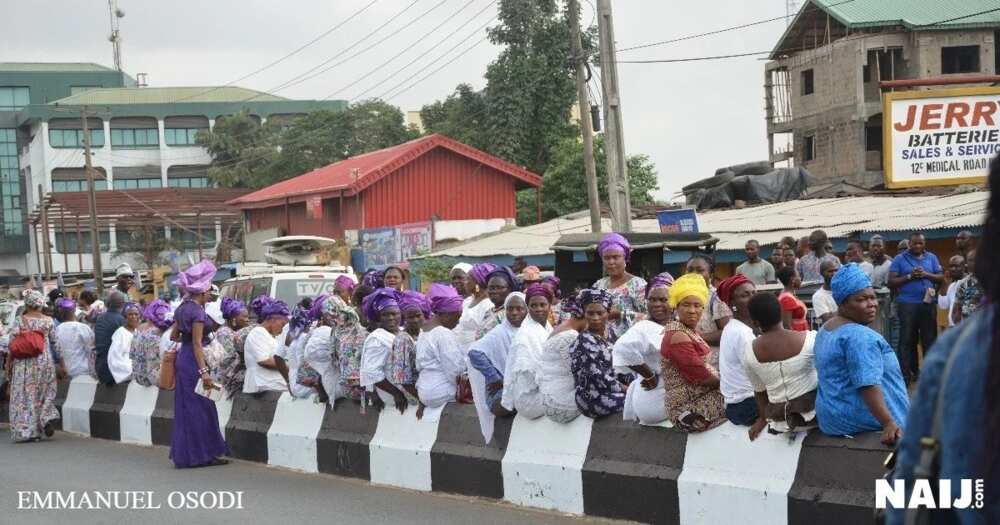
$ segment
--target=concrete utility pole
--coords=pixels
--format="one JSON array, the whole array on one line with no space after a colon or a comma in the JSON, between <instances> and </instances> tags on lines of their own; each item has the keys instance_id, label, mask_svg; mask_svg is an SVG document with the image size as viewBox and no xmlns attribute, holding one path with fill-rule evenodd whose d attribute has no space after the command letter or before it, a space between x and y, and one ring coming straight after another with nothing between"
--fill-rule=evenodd
<instances>
[{"instance_id":1,"label":"concrete utility pole","mask_svg":"<svg viewBox=\"0 0 1000 525\"><path fill-rule=\"evenodd\" d=\"M609 199L611 206L615 232L631 232L631 211L627 168L624 147L623 130L618 78L611 0L597 0L600 46L600 63L602 75L602 87L606 122L605 149L607 159Z\"/></svg>"},{"instance_id":2,"label":"concrete utility pole","mask_svg":"<svg viewBox=\"0 0 1000 525\"><path fill-rule=\"evenodd\" d=\"M87 109L85 105L81 110L81 116L85 161L85 171L88 187L88 205L89 209L93 262L93 269L96 291L99 296L103 295L103 274L97 222L97 210L96 203L95 182L92 167L90 133L87 115ZM78 249L82 249L81 245Z\"/></svg>"},{"instance_id":3,"label":"concrete utility pole","mask_svg":"<svg viewBox=\"0 0 1000 525\"><path fill-rule=\"evenodd\" d=\"M590 114L590 104L587 91L586 64L587 57L583 54L580 31L580 8L577 0L567 0L570 29L570 40L572 56L576 69L576 79L581 131L583 144L583 157L591 222L591 229L593 233L599 233L602 229L599 192L593 150L593 132Z\"/></svg>"}]
</instances>

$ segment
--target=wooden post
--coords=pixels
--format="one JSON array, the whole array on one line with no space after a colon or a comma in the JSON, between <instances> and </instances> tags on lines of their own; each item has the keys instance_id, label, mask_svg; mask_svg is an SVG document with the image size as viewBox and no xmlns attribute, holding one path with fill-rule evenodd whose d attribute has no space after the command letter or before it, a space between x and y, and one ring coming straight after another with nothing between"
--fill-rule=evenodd
<instances>
[{"instance_id":1,"label":"wooden post","mask_svg":"<svg viewBox=\"0 0 1000 525\"><path fill-rule=\"evenodd\" d=\"M63 247L62 249L64 261L64 272L67 273L69 272L68 258L68 254L66 238L65 217L65 210L61 208L60 213L60 226L61 234L63 237Z\"/></svg>"},{"instance_id":2,"label":"wooden post","mask_svg":"<svg viewBox=\"0 0 1000 525\"><path fill-rule=\"evenodd\" d=\"M80 225L80 216L76 214L75 220L77 243L78 263L80 273L84 273L83 260L83 252L82 237L82 233Z\"/></svg>"},{"instance_id":3,"label":"wooden post","mask_svg":"<svg viewBox=\"0 0 1000 525\"><path fill-rule=\"evenodd\" d=\"M90 132L87 117L87 109L85 105L81 110L82 131L84 142L85 170L88 186L88 201L92 248L93 272L97 296L102 296L104 287L103 282L103 273L99 239L99 233L97 225L97 212L94 176L92 166Z\"/></svg>"},{"instance_id":4,"label":"wooden post","mask_svg":"<svg viewBox=\"0 0 1000 525\"><path fill-rule=\"evenodd\" d=\"M33 233L36 238L36 263L38 270L39 277L42 274L43 270L41 253L42 249L40 245L38 236L39 224L36 222L33 226ZM41 283L38 283L38 287L41 287Z\"/></svg>"},{"instance_id":5,"label":"wooden post","mask_svg":"<svg viewBox=\"0 0 1000 525\"><path fill-rule=\"evenodd\" d=\"M589 117L590 113L590 104L586 84L586 57L583 52L580 34L580 9L577 0L569 0L567 14L570 19L570 44L576 71L577 98L583 147L584 172L587 190L592 232L597 233L601 232L602 226L599 194L593 150L593 135L592 122ZM541 223L540 203L539 199L538 223Z\"/></svg>"},{"instance_id":6,"label":"wooden post","mask_svg":"<svg viewBox=\"0 0 1000 525\"><path fill-rule=\"evenodd\" d=\"M201 230L200 213L200 209L196 214L196 228L195 241L197 245L199 261L203 259L202 247L201 240Z\"/></svg>"},{"instance_id":7,"label":"wooden post","mask_svg":"<svg viewBox=\"0 0 1000 525\"><path fill-rule=\"evenodd\" d=\"M44 249L44 256L43 254L45 278L47 279L51 278L52 271L51 256L51 249L49 233L47 207L45 201L43 185L38 184L38 201L40 213L40 225L42 232L42 243L41 248Z\"/></svg>"}]
</instances>

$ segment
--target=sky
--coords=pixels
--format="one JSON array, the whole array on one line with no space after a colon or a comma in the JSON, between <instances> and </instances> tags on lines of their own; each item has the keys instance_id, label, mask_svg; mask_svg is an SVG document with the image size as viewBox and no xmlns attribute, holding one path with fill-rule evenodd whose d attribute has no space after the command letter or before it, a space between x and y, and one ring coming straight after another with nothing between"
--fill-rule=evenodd
<instances>
[{"instance_id":1,"label":"sky","mask_svg":"<svg viewBox=\"0 0 1000 525\"><path fill-rule=\"evenodd\" d=\"M483 88L486 68L500 50L485 40L484 26L495 24L496 6L491 0L298 0L292 3L263 0L173 0L169 2L119 0L124 70L133 76L146 72L149 86L210 86L230 83L295 99L346 99L380 96L407 112L448 96L460 82ZM660 189L654 196L665 201L687 184L712 175L717 168L767 158L763 81L764 56L678 63L618 64L626 153L648 155L657 167ZM106 1L35 0L8 4L4 13L17 23L5 24L3 61L90 62L113 66ZM701 33L785 15L785 0L670 2L659 0L631 0L613 2L617 45L620 49ZM786 26L783 20L739 30L639 50L619 52L619 60L659 60L758 52L772 49ZM596 23L592 0L582 0L582 23ZM595 95L600 94L596 78L590 86ZM296 78L324 63L303 79ZM312 44L280 61L312 40Z\"/></svg>"}]
</instances>

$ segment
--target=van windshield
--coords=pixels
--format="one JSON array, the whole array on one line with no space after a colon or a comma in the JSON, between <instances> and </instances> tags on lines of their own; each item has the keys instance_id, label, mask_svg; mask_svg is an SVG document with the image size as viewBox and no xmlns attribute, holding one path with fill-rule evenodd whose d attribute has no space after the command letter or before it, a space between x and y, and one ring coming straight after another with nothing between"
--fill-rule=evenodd
<instances>
[{"instance_id":1,"label":"van windshield","mask_svg":"<svg viewBox=\"0 0 1000 525\"><path fill-rule=\"evenodd\" d=\"M275 286L274 294L276 298L286 302L289 306L293 306L306 297L313 298L321 294L333 295L335 279L304 279L278 279Z\"/></svg>"}]
</instances>

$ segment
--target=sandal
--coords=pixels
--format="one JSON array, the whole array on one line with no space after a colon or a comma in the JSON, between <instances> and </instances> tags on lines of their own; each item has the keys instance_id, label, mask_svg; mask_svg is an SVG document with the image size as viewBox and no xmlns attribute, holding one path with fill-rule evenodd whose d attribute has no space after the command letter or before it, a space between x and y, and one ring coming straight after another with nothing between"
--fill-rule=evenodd
<instances>
[{"instance_id":1,"label":"sandal","mask_svg":"<svg viewBox=\"0 0 1000 525\"><path fill-rule=\"evenodd\" d=\"M47 438L51 438L54 434L54 429L52 424L51 422L45 424L43 429L44 433L44 434Z\"/></svg>"}]
</instances>

